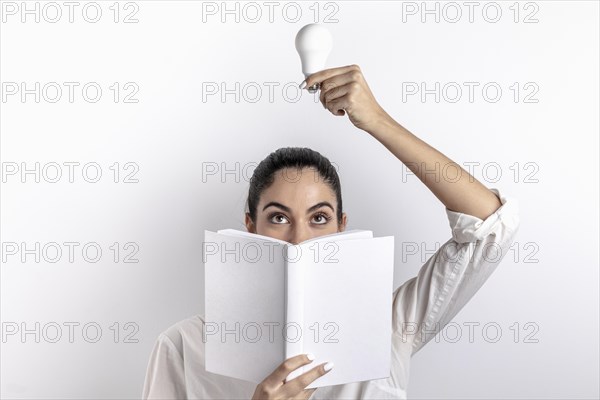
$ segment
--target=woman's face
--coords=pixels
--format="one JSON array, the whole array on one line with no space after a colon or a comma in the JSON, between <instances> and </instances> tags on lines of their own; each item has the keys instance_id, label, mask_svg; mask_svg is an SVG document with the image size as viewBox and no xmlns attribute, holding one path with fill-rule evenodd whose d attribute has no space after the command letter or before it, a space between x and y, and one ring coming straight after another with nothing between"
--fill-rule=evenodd
<instances>
[{"instance_id":1,"label":"woman's face","mask_svg":"<svg viewBox=\"0 0 600 400\"><path fill-rule=\"evenodd\" d=\"M346 214L342 213L342 220L339 226L337 219L337 202L334 192L318 173L316 169L310 168L305 168L301 170L294 168L286 168L276 172L273 184L262 192L256 213L256 225L251 222L248 212L246 215L246 225L248 232L264 235L286 241L293 244L297 244L312 238L343 231L346 225Z\"/></svg>"}]
</instances>

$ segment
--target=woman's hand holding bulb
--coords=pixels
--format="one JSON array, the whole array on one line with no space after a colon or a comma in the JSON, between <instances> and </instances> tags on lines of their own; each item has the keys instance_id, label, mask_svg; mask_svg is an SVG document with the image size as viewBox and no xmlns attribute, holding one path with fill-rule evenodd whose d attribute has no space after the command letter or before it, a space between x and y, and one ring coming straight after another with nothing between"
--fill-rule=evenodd
<instances>
[{"instance_id":1,"label":"woman's hand holding bulb","mask_svg":"<svg viewBox=\"0 0 600 400\"><path fill-rule=\"evenodd\" d=\"M320 82L320 100L324 107L337 116L343 116L347 113L350 120L356 127L372 134L383 123L394 121L377 102L370 89L358 65L352 65L343 67L322 70L309 76L301 85L301 90Z\"/></svg>"}]
</instances>

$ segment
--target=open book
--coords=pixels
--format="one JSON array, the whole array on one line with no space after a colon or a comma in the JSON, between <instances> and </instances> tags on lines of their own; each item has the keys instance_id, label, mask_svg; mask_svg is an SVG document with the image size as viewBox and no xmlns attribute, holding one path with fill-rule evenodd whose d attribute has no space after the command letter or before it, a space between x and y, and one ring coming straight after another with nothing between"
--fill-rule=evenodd
<instances>
[{"instance_id":1,"label":"open book","mask_svg":"<svg viewBox=\"0 0 600 400\"><path fill-rule=\"evenodd\" d=\"M258 383L268 376L286 359L299 354L311 353L315 355L314 361L297 369L288 376L288 381L324 362L334 362L333 369L306 387L313 388L389 377L391 354L394 247L394 236L374 238L371 231L353 230L317 237L296 245L270 237L231 229L224 229L217 232L206 231L203 246L203 259L205 266L205 327L202 338L205 344L205 368L209 372Z\"/></svg>"}]
</instances>

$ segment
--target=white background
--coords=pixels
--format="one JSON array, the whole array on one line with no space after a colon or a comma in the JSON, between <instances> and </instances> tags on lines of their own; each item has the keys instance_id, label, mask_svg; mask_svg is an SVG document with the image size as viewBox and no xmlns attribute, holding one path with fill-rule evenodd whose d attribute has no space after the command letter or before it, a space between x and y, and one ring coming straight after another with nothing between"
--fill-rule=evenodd
<instances>
[{"instance_id":1,"label":"white background","mask_svg":"<svg viewBox=\"0 0 600 400\"><path fill-rule=\"evenodd\" d=\"M263 17L253 23L256 10L239 3L239 23L234 14L223 15L221 2L211 3L219 9L215 16L204 13L201 2L123 1L116 6L120 11L116 24L113 2L98 2L103 16L95 23L86 22L81 9L88 3L80 2L69 23L68 8L58 1L63 17L54 24L34 14L21 21L21 2L15 15L6 12L4 0L0 34L0 79L3 84L0 118L3 181L1 194L1 394L3 398L140 398L148 358L157 335L175 322L203 311L203 267L200 253L204 230L242 229L248 180L255 165L278 147L305 146L319 151L338 166L349 229L371 229L376 236L395 235L396 247L395 287L416 275L419 268L439 245L451 237L443 204L383 146L344 117L333 117L305 90L298 99L295 87L303 78L294 44L295 33L307 23L322 22L328 15L334 46L326 67L359 64L378 102L403 126L463 166L475 165L474 177L520 200L521 227L512 251L450 327L428 344L412 359L409 398L598 398L598 3L593 1L537 1L495 3L503 12L498 22L492 23L496 7L480 1L469 23L468 7L458 1L463 18L451 23L457 9L438 2L440 21L433 14L421 21L422 2L414 16L402 12L411 5L386 0L385 2L276 3L271 22L267 5L257 2ZM55 104L50 85L37 103L32 93L22 101L20 94L7 95L12 82L30 89L56 81L64 94ZM49 251L37 264L32 253L22 262L22 243L29 249L56 241L64 252L58 262L48 262L55 255ZM439 81L441 98L406 94L406 85L425 83L429 90ZM81 87L95 81L104 91L96 103L84 100ZM97 183L86 183L81 166L97 162L103 174ZM89 242L103 249L99 262L86 262L80 249ZM40 162L40 183L34 175L6 175L12 165L31 169ZM8 335L9 327L27 328L34 332L38 322L39 344L34 333ZM94 344L92 327L84 338L83 325L102 327L102 337ZM496 103L493 87L484 98L481 88L489 82L503 90ZM222 85L231 92L222 99L205 88ZM78 162L72 184L64 162ZM63 82L77 82L72 103ZM454 103L453 81L463 89L462 98ZM65 242L78 242L72 263ZM62 165L62 179L49 183L56 172L55 163ZM136 247L138 263L122 262ZM135 184L122 182L136 165ZM122 101L137 87L136 104ZM213 163L220 167L216 175L202 175ZM467 82L478 82L470 103ZM68 322L79 324L69 340ZM118 81L120 99L109 87ZM470 342L468 323L477 323ZM138 23L122 22L132 12ZM54 18L56 10L46 7L48 20ZM63 335L52 344L58 324ZM9 251L11 242L18 244L16 256ZM113 242L121 249L115 263ZM417 254L402 251L416 244ZM88 18L94 18L94 7L88 6ZM114 166L121 172L115 184Z\"/></svg>"}]
</instances>

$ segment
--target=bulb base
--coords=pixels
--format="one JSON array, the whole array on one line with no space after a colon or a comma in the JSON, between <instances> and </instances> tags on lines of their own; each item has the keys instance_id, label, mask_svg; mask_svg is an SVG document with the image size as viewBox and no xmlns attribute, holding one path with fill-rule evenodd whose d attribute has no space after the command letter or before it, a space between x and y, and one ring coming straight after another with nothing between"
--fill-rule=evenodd
<instances>
[{"instance_id":1,"label":"bulb base","mask_svg":"<svg viewBox=\"0 0 600 400\"><path fill-rule=\"evenodd\" d=\"M315 84L307 88L308 92L312 94L313 94L320 90L320 83L315 83Z\"/></svg>"}]
</instances>

